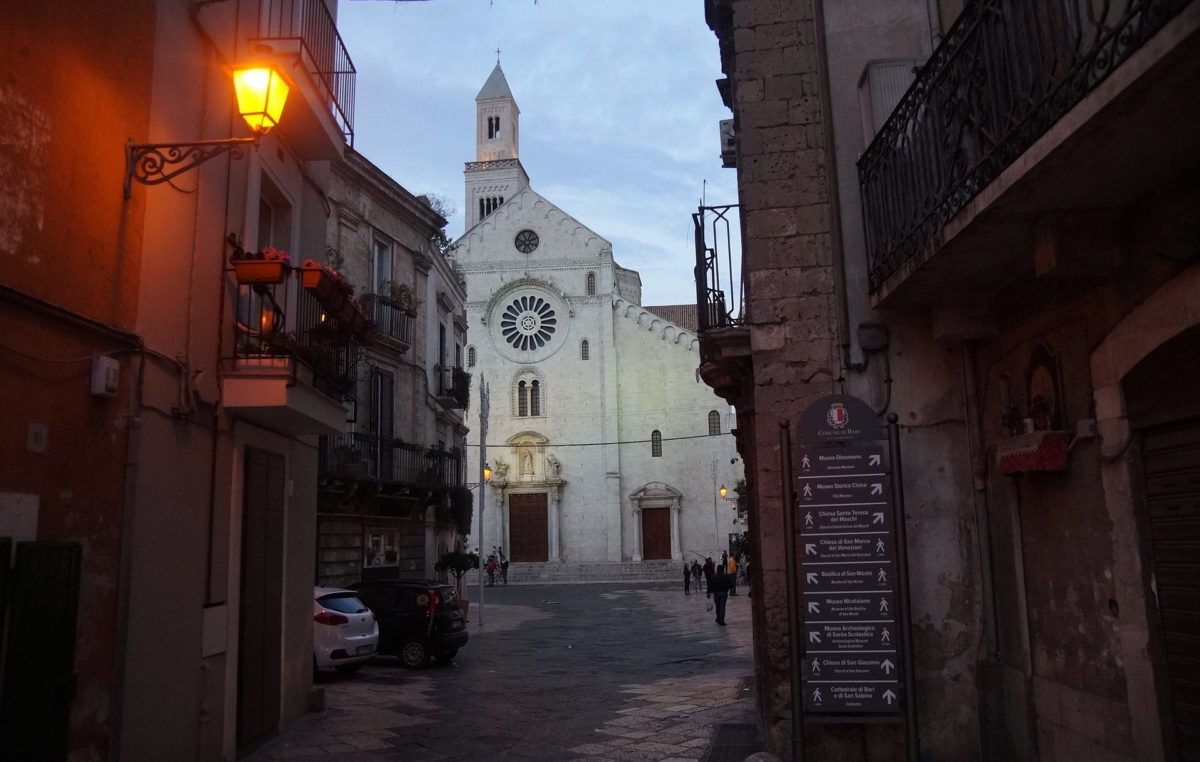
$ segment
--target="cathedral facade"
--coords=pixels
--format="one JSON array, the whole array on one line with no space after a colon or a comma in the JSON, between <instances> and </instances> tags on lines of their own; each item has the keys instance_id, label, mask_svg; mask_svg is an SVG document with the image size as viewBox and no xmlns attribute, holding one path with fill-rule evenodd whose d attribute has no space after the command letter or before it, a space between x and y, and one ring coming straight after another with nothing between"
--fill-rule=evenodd
<instances>
[{"instance_id":1,"label":"cathedral facade","mask_svg":"<svg viewBox=\"0 0 1200 762\"><path fill-rule=\"evenodd\" d=\"M642 307L640 275L615 263L612 244L532 189L519 158L519 110L498 62L477 98L476 159L465 167L466 228L452 256L466 280L468 330L465 363L474 380L467 420L478 443L482 383L488 384L487 455L494 477L484 489L482 533L472 533L482 552L499 545L515 563L620 563L701 559L728 549L731 534L740 532L732 492L741 469L731 432L731 408L699 380L694 305ZM478 447L468 450L468 478L479 474ZM724 484L730 497L718 494Z\"/></svg>"}]
</instances>

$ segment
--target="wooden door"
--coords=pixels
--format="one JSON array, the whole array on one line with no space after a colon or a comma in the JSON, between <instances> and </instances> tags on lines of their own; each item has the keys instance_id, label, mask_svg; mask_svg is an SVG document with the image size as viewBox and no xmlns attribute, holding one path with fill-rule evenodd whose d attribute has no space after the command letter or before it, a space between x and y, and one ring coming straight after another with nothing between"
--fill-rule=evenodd
<instances>
[{"instance_id":1,"label":"wooden door","mask_svg":"<svg viewBox=\"0 0 1200 762\"><path fill-rule=\"evenodd\" d=\"M642 520L642 532L643 558L647 560L669 560L671 556L670 507L656 507L654 508L643 508L641 512Z\"/></svg>"},{"instance_id":2,"label":"wooden door","mask_svg":"<svg viewBox=\"0 0 1200 762\"><path fill-rule=\"evenodd\" d=\"M543 493L532 494L514 494L509 496L509 538L511 546L508 553L509 559L514 562L546 562L548 558L547 494Z\"/></svg>"},{"instance_id":3,"label":"wooden door","mask_svg":"<svg viewBox=\"0 0 1200 762\"><path fill-rule=\"evenodd\" d=\"M238 672L237 739L239 750L251 748L276 731L280 710L280 688L281 626L279 614L283 593L282 586L284 519L285 459L278 454L246 447L244 481L242 559Z\"/></svg>"},{"instance_id":4,"label":"wooden door","mask_svg":"<svg viewBox=\"0 0 1200 762\"><path fill-rule=\"evenodd\" d=\"M1197 561L1200 556L1200 422L1194 420L1188 424L1149 430L1144 437L1143 456L1150 529L1161 629L1176 747L1180 759L1200 759L1200 666L1200 591L1197 584L1200 571Z\"/></svg>"}]
</instances>

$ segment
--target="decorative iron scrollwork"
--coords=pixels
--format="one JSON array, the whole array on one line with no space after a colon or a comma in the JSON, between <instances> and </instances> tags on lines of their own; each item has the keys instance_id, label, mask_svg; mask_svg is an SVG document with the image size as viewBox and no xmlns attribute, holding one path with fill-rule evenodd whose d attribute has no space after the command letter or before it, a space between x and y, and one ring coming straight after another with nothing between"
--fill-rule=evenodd
<instances>
[{"instance_id":1,"label":"decorative iron scrollwork","mask_svg":"<svg viewBox=\"0 0 1200 762\"><path fill-rule=\"evenodd\" d=\"M154 185L166 182L217 156L228 153L235 159L243 158L245 146L258 144L259 136L253 137L178 143L137 144L129 143L127 150L127 167L125 187L125 196L129 197L133 179L145 185Z\"/></svg>"}]
</instances>

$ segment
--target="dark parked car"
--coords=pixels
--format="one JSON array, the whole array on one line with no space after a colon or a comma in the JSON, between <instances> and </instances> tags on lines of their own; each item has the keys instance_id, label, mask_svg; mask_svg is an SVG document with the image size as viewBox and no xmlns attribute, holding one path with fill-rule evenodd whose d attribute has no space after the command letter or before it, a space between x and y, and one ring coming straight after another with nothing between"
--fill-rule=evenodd
<instances>
[{"instance_id":1,"label":"dark parked car","mask_svg":"<svg viewBox=\"0 0 1200 762\"><path fill-rule=\"evenodd\" d=\"M464 614L460 609L455 588L445 583L432 580L375 580L356 583L350 586L377 617L380 632L377 653L399 656L406 667L414 668L427 665L431 657L448 663L468 640Z\"/></svg>"}]
</instances>

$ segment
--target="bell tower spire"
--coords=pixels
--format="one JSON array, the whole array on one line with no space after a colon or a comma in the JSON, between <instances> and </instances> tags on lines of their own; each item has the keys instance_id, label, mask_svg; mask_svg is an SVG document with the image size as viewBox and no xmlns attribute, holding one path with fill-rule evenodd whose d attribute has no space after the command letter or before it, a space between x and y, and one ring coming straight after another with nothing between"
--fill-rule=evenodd
<instances>
[{"instance_id":1,"label":"bell tower spire","mask_svg":"<svg viewBox=\"0 0 1200 762\"><path fill-rule=\"evenodd\" d=\"M470 227L489 215L507 200L528 186L528 178L519 160L519 109L501 67L497 49L497 63L476 97L476 160L465 165L465 201L466 227Z\"/></svg>"}]
</instances>

